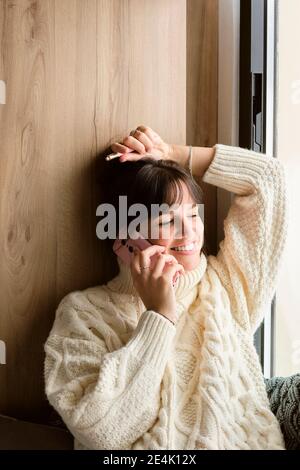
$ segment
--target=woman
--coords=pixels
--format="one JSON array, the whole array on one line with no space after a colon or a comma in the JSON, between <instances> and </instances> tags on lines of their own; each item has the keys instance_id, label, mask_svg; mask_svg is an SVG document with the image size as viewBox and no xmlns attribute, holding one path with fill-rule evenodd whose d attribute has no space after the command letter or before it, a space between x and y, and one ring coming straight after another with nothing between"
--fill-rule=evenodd
<instances>
[{"instance_id":1,"label":"woman","mask_svg":"<svg viewBox=\"0 0 300 470\"><path fill-rule=\"evenodd\" d=\"M120 272L107 284L68 294L59 304L54 324L45 345L45 382L47 399L60 415L75 438L74 449L284 449L283 437L277 420L271 412L258 357L253 342L253 337L274 294L286 237L287 209L284 169L281 163L272 157L245 149L218 144L211 148L194 147L193 151L192 174L206 182L236 194L224 224L225 237L216 256L206 256L203 252L203 224L200 217L185 210L187 202L198 203L192 180L187 171L189 150L188 146L168 145L149 127L140 126L120 143L111 145L113 151L122 153L120 168L137 165L134 181L123 181L132 201L144 199L152 192L160 203L179 201L183 209L178 216L183 225L182 236L179 240L170 227L170 238L148 238L153 245L141 252L136 251L129 267L118 258ZM192 252L173 250L178 246L192 244ZM172 280L177 270L181 275L173 288ZM150 269L150 257L157 254L155 265ZM152 170L149 159L141 157L150 152L152 156ZM150 186L154 179L165 186ZM165 214L166 222L172 225L171 215Z\"/></svg>"}]
</instances>

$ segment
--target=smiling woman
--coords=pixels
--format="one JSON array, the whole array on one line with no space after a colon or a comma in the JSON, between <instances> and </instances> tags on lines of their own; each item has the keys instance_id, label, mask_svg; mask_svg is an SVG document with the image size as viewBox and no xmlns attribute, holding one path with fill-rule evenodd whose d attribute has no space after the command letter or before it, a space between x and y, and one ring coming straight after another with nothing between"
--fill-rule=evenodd
<instances>
[{"instance_id":1,"label":"smiling woman","mask_svg":"<svg viewBox=\"0 0 300 470\"><path fill-rule=\"evenodd\" d=\"M182 168L175 160L156 160L150 157L143 157L136 161L128 161L123 165L117 160L113 160L107 163L101 179L105 199L99 207L108 207L113 209L114 228L120 238L131 238L130 232L133 226L145 238L153 245L165 247L165 255L173 255L178 262L187 270L194 269L199 264L201 251L206 254L204 231L204 224L201 218L203 195L202 191L186 168ZM109 216L100 221L97 226L97 236L109 222ZM136 215L139 211L139 224L136 223ZM120 205L120 198L124 198L126 203ZM105 215L101 212L97 210L97 215ZM108 240L110 247L112 240ZM114 180L114 185L109 184ZM124 221L122 226L120 220Z\"/></svg>"},{"instance_id":2,"label":"smiling woman","mask_svg":"<svg viewBox=\"0 0 300 470\"><path fill-rule=\"evenodd\" d=\"M231 191L236 195L224 224L225 237L216 256L206 256L202 249L204 227L200 217L185 206L202 202L202 193L186 168L188 147L163 144L156 134L153 145L158 153L167 148L171 154L160 153L161 158L148 160L137 153L124 164L115 159L109 162L105 176L107 199L118 210L119 194L128 195L128 206L138 203L145 204L151 214L151 204L179 204L176 211L183 232L177 238L177 227L168 211L158 221L161 231L148 248L135 251L129 266L118 257L119 273L108 283L73 292L66 296L58 307L55 322L45 345L45 383L48 400L62 417L75 439L75 449L126 449L131 450L154 449L285 449L284 439L277 419L271 410L260 365L253 341L253 336L263 317L266 305L273 296L286 237L287 223L287 203L284 167L270 156L241 148L217 144L212 149L194 148L193 171L197 175L203 174L203 181ZM173 286L173 275L182 268L183 272ZM139 141L149 142L140 133L134 134ZM167 222L168 238L163 237L163 226ZM134 140L125 138L129 145L139 145ZM151 129L143 127L151 141ZM154 267L149 261L156 255Z\"/></svg>"},{"instance_id":3,"label":"smiling woman","mask_svg":"<svg viewBox=\"0 0 300 470\"><path fill-rule=\"evenodd\" d=\"M128 161L122 164L117 160L113 160L107 163L101 178L101 182L104 196L103 203L109 203L116 211L117 234L124 228L120 226L120 210L119 195L126 196L128 208L143 205L146 209L145 214L152 215L141 223L140 230L143 237L148 239L151 243L166 247L168 253L173 247L196 242L195 252L198 256L185 261L187 269L192 268L199 262L199 254L201 249L206 253L204 224L201 218L201 206L203 202L203 193L199 185L192 179L188 170L172 160L156 160L150 157L144 157L136 161ZM159 217L153 216L159 206L166 208ZM126 224L126 231L135 216L127 215ZM193 253L182 253L178 255L182 262L185 254L191 255ZM113 240L108 240L110 246Z\"/></svg>"},{"instance_id":4,"label":"smiling woman","mask_svg":"<svg viewBox=\"0 0 300 470\"><path fill-rule=\"evenodd\" d=\"M178 261L186 270L190 270L196 268L200 261L200 254L204 238L204 226L199 214L197 203L190 193L188 188L185 184L181 184L182 187L181 202L175 201L177 209L171 210L167 216L162 216L162 220L159 224L159 237L153 238L147 234L146 238L153 244L165 247L166 253L173 254Z\"/></svg>"}]
</instances>

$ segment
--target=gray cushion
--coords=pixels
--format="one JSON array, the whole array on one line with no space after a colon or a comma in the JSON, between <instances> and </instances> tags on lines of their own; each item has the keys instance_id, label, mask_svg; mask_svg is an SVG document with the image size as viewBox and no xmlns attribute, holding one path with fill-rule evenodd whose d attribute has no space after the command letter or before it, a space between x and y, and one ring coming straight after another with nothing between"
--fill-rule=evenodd
<instances>
[{"instance_id":1,"label":"gray cushion","mask_svg":"<svg viewBox=\"0 0 300 470\"><path fill-rule=\"evenodd\" d=\"M300 374L296 374L288 377L274 377L270 379L265 379L265 383L272 411L278 420L285 440L286 449L291 450L300 450Z\"/></svg>"}]
</instances>

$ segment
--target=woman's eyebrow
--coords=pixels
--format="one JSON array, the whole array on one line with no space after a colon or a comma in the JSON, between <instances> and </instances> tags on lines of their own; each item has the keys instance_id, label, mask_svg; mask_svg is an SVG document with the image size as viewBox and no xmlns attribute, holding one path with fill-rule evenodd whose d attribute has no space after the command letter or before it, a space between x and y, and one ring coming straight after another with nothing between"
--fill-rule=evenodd
<instances>
[{"instance_id":1,"label":"woman's eyebrow","mask_svg":"<svg viewBox=\"0 0 300 470\"><path fill-rule=\"evenodd\" d=\"M174 216L174 212L175 213L179 212L176 210L170 210L172 211L162 213L159 215L159 219L160 221L162 217L167 216ZM193 210L196 208L197 208L197 203L187 203L188 209Z\"/></svg>"},{"instance_id":2,"label":"woman's eyebrow","mask_svg":"<svg viewBox=\"0 0 300 470\"><path fill-rule=\"evenodd\" d=\"M168 216L172 216L173 214L173 212L166 212L164 213L159 215L159 219L161 219L163 217Z\"/></svg>"}]
</instances>

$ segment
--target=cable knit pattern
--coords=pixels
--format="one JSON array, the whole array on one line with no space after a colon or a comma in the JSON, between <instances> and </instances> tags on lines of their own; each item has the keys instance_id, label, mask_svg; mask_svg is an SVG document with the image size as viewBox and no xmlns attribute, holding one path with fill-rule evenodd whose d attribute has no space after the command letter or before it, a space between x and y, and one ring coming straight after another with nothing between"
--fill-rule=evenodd
<instances>
[{"instance_id":1,"label":"cable knit pattern","mask_svg":"<svg viewBox=\"0 0 300 470\"><path fill-rule=\"evenodd\" d=\"M287 223L287 201L284 171L282 165L272 157L236 147L216 144L214 157L202 180L236 193L224 224L225 236L217 256L206 256L201 252L199 265L179 278L175 287L178 321L175 326L159 313L146 309L133 285L129 267L118 258L120 270L117 276L106 284L70 293L59 304L53 326L45 345L45 389L49 402L59 413L74 437L74 449L191 449L284 449L285 445L279 423L271 410L258 356L253 343L253 335L262 320L265 309L273 297L286 237Z\"/></svg>"}]
</instances>

